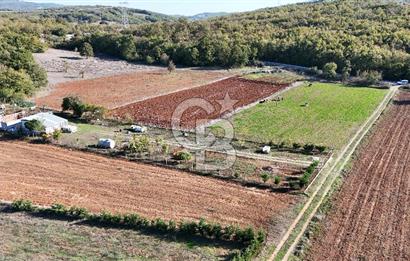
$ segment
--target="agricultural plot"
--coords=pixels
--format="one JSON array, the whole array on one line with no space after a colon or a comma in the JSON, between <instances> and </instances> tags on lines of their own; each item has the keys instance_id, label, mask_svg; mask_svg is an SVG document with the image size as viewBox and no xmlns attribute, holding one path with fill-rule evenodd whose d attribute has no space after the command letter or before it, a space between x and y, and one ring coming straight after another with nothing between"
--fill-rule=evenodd
<instances>
[{"instance_id":1,"label":"agricultural plot","mask_svg":"<svg viewBox=\"0 0 410 261\"><path fill-rule=\"evenodd\" d=\"M171 121L173 113L179 104L191 98L201 98L210 103L214 109L211 113L208 113L194 102L191 107L185 111L181 120L181 127L187 129L194 128L197 120L209 120L218 119L231 110L239 108L270 96L279 91L287 87L289 85L276 85L269 83L249 80L233 77L228 79L199 87L170 94L146 100L123 107L113 110L111 114L116 118L131 118L144 124L153 125L167 128L171 128ZM228 94L230 97L226 100Z\"/></svg>"},{"instance_id":2,"label":"agricultural plot","mask_svg":"<svg viewBox=\"0 0 410 261\"><path fill-rule=\"evenodd\" d=\"M305 144L312 143L318 145L322 145L338 149L342 146L379 104L385 95L387 91L376 89L350 87L339 84L315 83L310 86L305 86L290 90L283 95L283 101L274 102L273 101L258 105L235 115L232 120L234 125L237 138L247 140L264 143L271 142L278 143L285 142L288 144L296 143ZM218 125L213 128L217 129Z\"/></svg>"},{"instance_id":3,"label":"agricultural plot","mask_svg":"<svg viewBox=\"0 0 410 261\"><path fill-rule=\"evenodd\" d=\"M331 212L324 222L320 235L314 241L309 254L306 260L386 260L410 260L410 218L409 214L410 202L410 133L409 129L410 123L410 92L401 92L376 127L375 131L368 139L367 144L362 148L353 164L351 172L345 181L333 204Z\"/></svg>"},{"instance_id":4,"label":"agricultural plot","mask_svg":"<svg viewBox=\"0 0 410 261\"><path fill-rule=\"evenodd\" d=\"M86 208L94 212L105 210L115 213L130 213L134 212L151 219L160 218L167 220L198 220L202 218L211 221L229 225L230 224L268 228L273 215L289 211L299 200L300 196L254 189L215 179L193 175L188 173L99 156L87 153L71 151L47 145L39 145L16 142L1 141L0 167L3 171L0 177L0 199L11 201L23 198L31 200L39 205L50 205L57 202L70 206L74 205Z\"/></svg>"},{"instance_id":5,"label":"agricultural plot","mask_svg":"<svg viewBox=\"0 0 410 261\"><path fill-rule=\"evenodd\" d=\"M87 103L103 106L108 109L112 109L142 100L149 98L167 94L174 92L199 86L230 76L231 74L226 71L200 70L178 70L170 74L166 69L147 70L140 70L119 75L100 77L101 78L83 80L61 83L52 88L49 92L44 95L40 95L34 100L38 106L46 106L57 110L61 109L61 104L64 97L71 96L77 96L83 101Z\"/></svg>"},{"instance_id":6,"label":"agricultural plot","mask_svg":"<svg viewBox=\"0 0 410 261\"><path fill-rule=\"evenodd\" d=\"M25 214L3 212L3 208L0 204L0 260L42 260L46 257L53 260L158 260L162 259L171 260L211 260L226 259L236 248L235 244L224 243L179 236L175 238L171 238L164 235L156 235L133 230L126 230L110 228L102 228L79 223L74 224L70 221L49 219L42 217Z\"/></svg>"}]
</instances>

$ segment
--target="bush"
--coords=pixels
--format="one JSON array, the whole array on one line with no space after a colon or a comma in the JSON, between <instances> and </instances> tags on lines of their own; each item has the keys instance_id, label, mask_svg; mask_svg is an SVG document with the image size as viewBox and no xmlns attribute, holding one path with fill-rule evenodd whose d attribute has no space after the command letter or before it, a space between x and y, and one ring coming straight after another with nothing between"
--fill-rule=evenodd
<instances>
[{"instance_id":1,"label":"bush","mask_svg":"<svg viewBox=\"0 0 410 261\"><path fill-rule=\"evenodd\" d=\"M174 153L173 157L175 160L182 161L190 161L192 158L192 154L190 152L186 151L181 151Z\"/></svg>"},{"instance_id":2,"label":"bush","mask_svg":"<svg viewBox=\"0 0 410 261\"><path fill-rule=\"evenodd\" d=\"M167 66L169 63L169 56L167 54L163 53L160 57L160 63L165 66Z\"/></svg>"},{"instance_id":3,"label":"bush","mask_svg":"<svg viewBox=\"0 0 410 261\"><path fill-rule=\"evenodd\" d=\"M91 104L87 104L82 102L78 97L74 96L69 96L64 98L61 107L62 107L62 111L65 111L72 110L74 115L78 117L82 117L87 120L100 119L104 118L105 114L106 114L106 110L104 107Z\"/></svg>"},{"instance_id":4,"label":"bush","mask_svg":"<svg viewBox=\"0 0 410 261\"><path fill-rule=\"evenodd\" d=\"M92 45L90 43L86 42L87 43L84 43L82 47L80 49L80 54L81 56L85 56L86 58L93 57L94 55L94 51Z\"/></svg>"},{"instance_id":5,"label":"bush","mask_svg":"<svg viewBox=\"0 0 410 261\"><path fill-rule=\"evenodd\" d=\"M45 131L45 127L41 121L34 119L24 123L25 128L32 132L41 132Z\"/></svg>"},{"instance_id":6,"label":"bush","mask_svg":"<svg viewBox=\"0 0 410 261\"><path fill-rule=\"evenodd\" d=\"M275 176L274 181L275 184L278 185L281 183L281 177L279 176Z\"/></svg>"},{"instance_id":7,"label":"bush","mask_svg":"<svg viewBox=\"0 0 410 261\"><path fill-rule=\"evenodd\" d=\"M349 82L354 85L365 86L372 86L378 84L382 79L382 73L377 71L370 71L372 70L368 71L359 72L357 77L355 77Z\"/></svg>"},{"instance_id":8,"label":"bush","mask_svg":"<svg viewBox=\"0 0 410 261\"><path fill-rule=\"evenodd\" d=\"M327 79L328 79L332 80L336 78L337 74L336 72L337 68L337 64L333 62L329 63L326 63L323 68L323 76Z\"/></svg>"},{"instance_id":9,"label":"bush","mask_svg":"<svg viewBox=\"0 0 410 261\"><path fill-rule=\"evenodd\" d=\"M316 145L316 149L320 152L318 153L324 153L326 150L326 146L323 146L319 145L317 147Z\"/></svg>"},{"instance_id":10,"label":"bush","mask_svg":"<svg viewBox=\"0 0 410 261\"><path fill-rule=\"evenodd\" d=\"M263 182L265 183L271 178L271 174L268 172L265 171L261 173L260 176Z\"/></svg>"},{"instance_id":11,"label":"bush","mask_svg":"<svg viewBox=\"0 0 410 261\"><path fill-rule=\"evenodd\" d=\"M36 209L33 205L31 201L27 200L16 200L18 201L14 201L11 205L11 209L14 211L24 211L31 212L35 210Z\"/></svg>"},{"instance_id":12,"label":"bush","mask_svg":"<svg viewBox=\"0 0 410 261\"><path fill-rule=\"evenodd\" d=\"M298 150L303 146L299 143L294 143L293 142L292 147L294 150Z\"/></svg>"},{"instance_id":13,"label":"bush","mask_svg":"<svg viewBox=\"0 0 410 261\"><path fill-rule=\"evenodd\" d=\"M312 144L305 144L303 147L303 149L305 153L310 153L308 154L312 153L315 148L316 147Z\"/></svg>"}]
</instances>

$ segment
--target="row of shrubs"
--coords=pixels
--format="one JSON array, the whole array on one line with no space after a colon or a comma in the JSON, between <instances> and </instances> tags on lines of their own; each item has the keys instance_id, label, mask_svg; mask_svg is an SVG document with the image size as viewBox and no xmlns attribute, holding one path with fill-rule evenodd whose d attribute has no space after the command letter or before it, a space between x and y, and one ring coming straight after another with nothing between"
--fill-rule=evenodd
<instances>
[{"instance_id":1,"label":"row of shrubs","mask_svg":"<svg viewBox=\"0 0 410 261\"><path fill-rule=\"evenodd\" d=\"M167 221L160 219L149 220L136 214L113 214L108 212L104 212L97 214L92 214L86 209L73 206L69 208L60 204L55 204L48 208L34 206L31 201L25 200L16 200L11 205L11 211L37 213L64 218L75 219L79 219L98 224L108 226L119 226L134 229L143 230L160 233L177 233L190 236L200 236L209 239L213 239L236 242L241 244L245 247L240 251L236 252L233 258L235 260L250 260L259 253L266 238L265 232L261 230L256 231L252 228L243 229L237 226L228 226L224 227L219 224L210 223L202 219L198 222L190 221L182 221L178 223L174 221Z\"/></svg>"},{"instance_id":2,"label":"row of shrubs","mask_svg":"<svg viewBox=\"0 0 410 261\"><path fill-rule=\"evenodd\" d=\"M285 142L277 143L276 143L272 141L267 144L273 148L279 150L284 150L298 153L303 152L301 153L312 154L317 153L321 154L325 152L328 148L326 146L311 144L305 144L295 143L289 144Z\"/></svg>"},{"instance_id":3,"label":"row of shrubs","mask_svg":"<svg viewBox=\"0 0 410 261\"><path fill-rule=\"evenodd\" d=\"M305 171L302 177L301 176L299 180L300 186L301 187L302 187L306 186L309 182L311 177L319 164L319 161L314 161Z\"/></svg>"}]
</instances>

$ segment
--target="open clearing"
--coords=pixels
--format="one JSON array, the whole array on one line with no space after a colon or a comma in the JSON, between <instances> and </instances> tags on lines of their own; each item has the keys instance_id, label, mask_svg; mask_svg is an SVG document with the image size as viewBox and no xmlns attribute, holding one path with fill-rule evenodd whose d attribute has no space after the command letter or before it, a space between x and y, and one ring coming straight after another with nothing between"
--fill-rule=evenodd
<instances>
[{"instance_id":1,"label":"open clearing","mask_svg":"<svg viewBox=\"0 0 410 261\"><path fill-rule=\"evenodd\" d=\"M67 82L77 80L81 80L80 72L85 71L84 78L86 79L90 79L120 74L142 70L149 70L158 69L158 67L131 63L110 57L91 57L87 59L80 56L78 52L50 48L43 53L35 53L34 56L36 62L47 71L49 85L52 86L59 83Z\"/></svg>"},{"instance_id":2,"label":"open clearing","mask_svg":"<svg viewBox=\"0 0 410 261\"><path fill-rule=\"evenodd\" d=\"M290 209L300 197L295 195L271 193L271 192L248 188L239 185L168 169L108 158L91 154L63 149L47 145L37 145L20 142L12 142L2 141L0 153L0 168L2 172L0 176L0 199L10 201L25 198L41 205L50 205L57 202L70 206L74 205L87 208L95 212L105 210L113 212L126 213L134 212L146 217L179 220L191 219L196 220L202 218L224 224L237 224L243 226L268 227L272 216Z\"/></svg>"},{"instance_id":3,"label":"open clearing","mask_svg":"<svg viewBox=\"0 0 410 261\"><path fill-rule=\"evenodd\" d=\"M269 102L262 104L241 112L235 115L232 120L234 124L236 136L237 138L259 142L265 142L274 141L275 143L286 142L290 143L297 142L303 144L312 143L318 145L322 145L338 149L346 143L348 139L370 115L380 103L386 94L386 90L382 90L366 88L349 87L339 84L315 83L310 86L305 86L290 90L283 95L284 100L279 102Z\"/></svg>"},{"instance_id":4,"label":"open clearing","mask_svg":"<svg viewBox=\"0 0 410 261\"><path fill-rule=\"evenodd\" d=\"M234 250L235 246L190 238L174 238L153 234L145 234L139 231L94 227L79 223L75 224L68 221L46 219L41 217L19 213L0 212L0 260L7 260L210 260L225 259Z\"/></svg>"},{"instance_id":5,"label":"open clearing","mask_svg":"<svg viewBox=\"0 0 410 261\"><path fill-rule=\"evenodd\" d=\"M112 109L149 98L167 94L181 90L197 87L223 78L232 75L226 71L199 70L190 69L180 70L170 73L165 69L159 69L148 71L137 71L130 73L93 79L76 81L58 84L45 96L39 96L34 100L38 106L46 106L55 109L60 109L63 98L69 96L78 96L85 102L103 106L108 109Z\"/></svg>"},{"instance_id":6,"label":"open clearing","mask_svg":"<svg viewBox=\"0 0 410 261\"><path fill-rule=\"evenodd\" d=\"M178 92L150 99L123 107L117 109L112 112L112 116L119 118L127 118L131 117L137 121L145 124L168 128L170 128L172 116L179 104L191 98L200 98L212 104L214 110L208 114L204 109L200 108L198 102L192 102L189 109L186 110L181 120L181 127L187 129L194 128L197 120L210 120L217 119L234 109L239 108L270 96L275 93L287 87L287 85L276 85L269 83L243 79L236 77L227 79L192 89ZM228 94L231 100L225 100Z\"/></svg>"},{"instance_id":7,"label":"open clearing","mask_svg":"<svg viewBox=\"0 0 410 261\"><path fill-rule=\"evenodd\" d=\"M321 233L315 240L309 254L307 260L410 260L410 217L409 213L410 205L410 133L409 129L410 123L410 92L402 92L395 100L389 110L378 124L375 131L369 138L367 143L361 150L353 164L351 172L345 181L333 204L331 212L324 223Z\"/></svg>"}]
</instances>

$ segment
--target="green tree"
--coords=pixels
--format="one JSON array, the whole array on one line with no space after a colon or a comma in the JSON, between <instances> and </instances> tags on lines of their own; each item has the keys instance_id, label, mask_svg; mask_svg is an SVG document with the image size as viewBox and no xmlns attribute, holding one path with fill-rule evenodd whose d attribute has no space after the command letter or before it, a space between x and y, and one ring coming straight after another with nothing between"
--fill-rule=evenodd
<instances>
[{"instance_id":1,"label":"green tree","mask_svg":"<svg viewBox=\"0 0 410 261\"><path fill-rule=\"evenodd\" d=\"M333 62L329 63L326 63L323 68L323 76L326 78L331 80L336 78L337 74L336 69L337 71L337 64Z\"/></svg>"},{"instance_id":2,"label":"green tree","mask_svg":"<svg viewBox=\"0 0 410 261\"><path fill-rule=\"evenodd\" d=\"M35 119L28 121L24 123L25 128L32 132L41 132L45 130L45 128L42 122L36 119Z\"/></svg>"},{"instance_id":3,"label":"green tree","mask_svg":"<svg viewBox=\"0 0 410 261\"><path fill-rule=\"evenodd\" d=\"M80 55L86 57L88 59L89 57L93 57L94 56L94 52L93 48L91 44L87 42L86 41L80 49Z\"/></svg>"}]
</instances>

